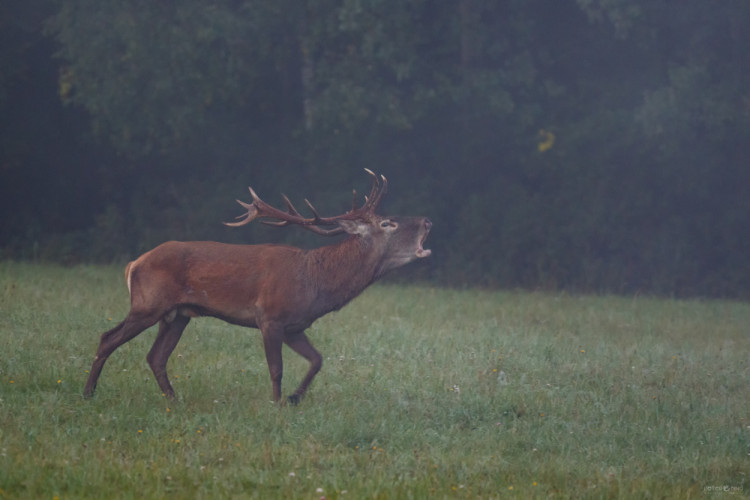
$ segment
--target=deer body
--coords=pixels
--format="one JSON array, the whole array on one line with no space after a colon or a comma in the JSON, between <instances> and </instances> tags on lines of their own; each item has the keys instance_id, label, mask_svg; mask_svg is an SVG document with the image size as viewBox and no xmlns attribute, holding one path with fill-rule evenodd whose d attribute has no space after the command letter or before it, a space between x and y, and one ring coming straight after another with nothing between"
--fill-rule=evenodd
<instances>
[{"instance_id":1,"label":"deer body","mask_svg":"<svg viewBox=\"0 0 750 500\"><path fill-rule=\"evenodd\" d=\"M311 221L319 234L350 233L348 238L336 244L308 250L285 245L233 245L214 242L167 242L144 254L127 266L126 276L132 308L124 321L103 335L83 394L92 396L104 363L114 350L158 322L159 330L147 360L163 393L170 398L175 395L166 373L167 362L192 316L213 316L233 324L261 329L275 400L281 399L282 360L281 348L284 343L311 363L309 370L299 387L288 399L295 404L299 400L322 365L322 358L309 341L304 332L317 318L342 307L387 271L431 254L421 247L432 225L425 217L382 217L374 214L374 204L382 194L374 183L373 192L364 207L333 219L302 219L288 201L289 212L279 212L266 205L252 191L254 204L243 204L251 213L239 226L259 217L281 219L304 226ZM319 225L335 225L334 230L320 230Z\"/></svg>"}]
</instances>

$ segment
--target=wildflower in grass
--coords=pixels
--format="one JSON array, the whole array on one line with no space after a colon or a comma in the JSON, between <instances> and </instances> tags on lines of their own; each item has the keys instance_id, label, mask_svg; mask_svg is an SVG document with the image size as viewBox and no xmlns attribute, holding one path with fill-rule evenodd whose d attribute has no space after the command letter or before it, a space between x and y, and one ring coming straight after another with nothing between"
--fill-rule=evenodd
<instances>
[{"instance_id":1,"label":"wildflower in grass","mask_svg":"<svg viewBox=\"0 0 750 500\"><path fill-rule=\"evenodd\" d=\"M142 434L143 432L143 430L142 429L138 429L138 434Z\"/></svg>"},{"instance_id":2,"label":"wildflower in grass","mask_svg":"<svg viewBox=\"0 0 750 500\"><path fill-rule=\"evenodd\" d=\"M57 381L57 384L61 384L62 382L61 378L60 380L59 378Z\"/></svg>"}]
</instances>

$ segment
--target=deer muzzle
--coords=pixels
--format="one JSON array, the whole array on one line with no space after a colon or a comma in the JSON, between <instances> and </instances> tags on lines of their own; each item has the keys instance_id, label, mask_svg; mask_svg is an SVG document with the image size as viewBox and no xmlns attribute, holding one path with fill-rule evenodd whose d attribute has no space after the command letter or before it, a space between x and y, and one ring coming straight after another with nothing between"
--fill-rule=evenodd
<instances>
[{"instance_id":1,"label":"deer muzzle","mask_svg":"<svg viewBox=\"0 0 750 500\"><path fill-rule=\"evenodd\" d=\"M431 255L431 249L424 249L423 245L426 240L432 226L430 219L425 218L423 222L423 226L422 235L419 242L416 252L416 258L425 258Z\"/></svg>"}]
</instances>

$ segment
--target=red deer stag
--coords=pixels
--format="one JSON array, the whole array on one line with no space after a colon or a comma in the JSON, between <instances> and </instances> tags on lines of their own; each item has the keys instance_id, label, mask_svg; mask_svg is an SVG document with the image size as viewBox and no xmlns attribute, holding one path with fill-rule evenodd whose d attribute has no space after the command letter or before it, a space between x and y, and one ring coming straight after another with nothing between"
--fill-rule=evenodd
<instances>
[{"instance_id":1,"label":"red deer stag","mask_svg":"<svg viewBox=\"0 0 750 500\"><path fill-rule=\"evenodd\" d=\"M125 274L131 301L131 311L120 324L103 334L84 391L86 397L92 397L102 369L108 357L120 346L158 322L159 327L156 339L146 358L163 393L168 397L174 397L174 391L168 379L166 365L190 319L197 316L213 316L233 324L257 328L261 331L275 401L281 400L282 348L283 342L310 362L310 368L300 385L288 399L291 404L299 401L322 365L322 357L310 342L304 332L316 319L345 305L386 272L428 255L432 252L422 247L432 225L426 217L381 216L374 213L387 189L387 180L367 170L372 179L372 190L362 206L357 208L356 191L351 212L332 217L321 217L312 205L304 200L314 216L303 218L285 195L286 212L264 203L250 187L251 203L238 202L247 210L239 222L225 224L236 228L257 219L274 226L297 225L321 235L348 233L349 237L339 243L310 250L275 244L234 245L211 242L167 242L142 255L126 267Z\"/></svg>"}]
</instances>

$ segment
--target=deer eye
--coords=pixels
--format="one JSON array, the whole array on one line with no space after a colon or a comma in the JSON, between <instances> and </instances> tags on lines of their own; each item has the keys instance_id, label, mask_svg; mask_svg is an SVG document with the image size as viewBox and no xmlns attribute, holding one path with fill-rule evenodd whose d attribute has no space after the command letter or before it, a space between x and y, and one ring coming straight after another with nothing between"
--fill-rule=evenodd
<instances>
[{"instance_id":1,"label":"deer eye","mask_svg":"<svg viewBox=\"0 0 750 500\"><path fill-rule=\"evenodd\" d=\"M396 227L397 227L397 224L389 220L382 220L380 224L381 228Z\"/></svg>"}]
</instances>

